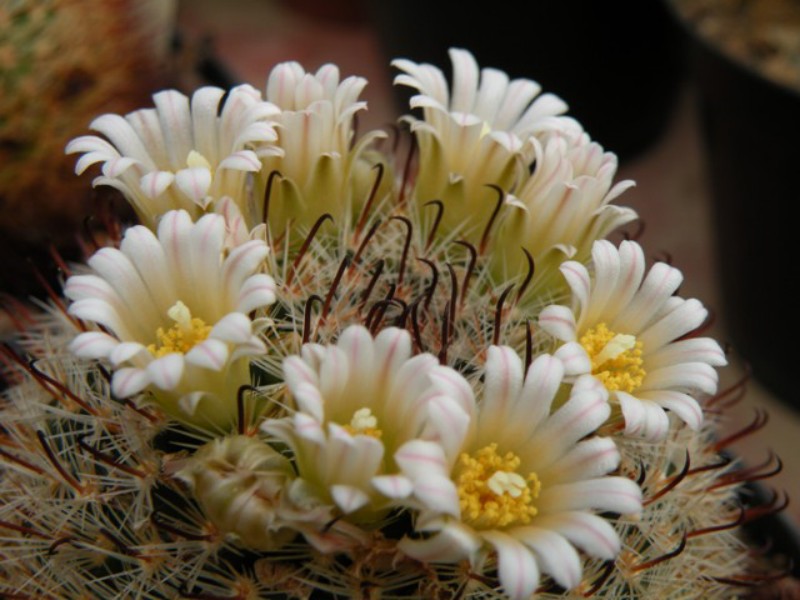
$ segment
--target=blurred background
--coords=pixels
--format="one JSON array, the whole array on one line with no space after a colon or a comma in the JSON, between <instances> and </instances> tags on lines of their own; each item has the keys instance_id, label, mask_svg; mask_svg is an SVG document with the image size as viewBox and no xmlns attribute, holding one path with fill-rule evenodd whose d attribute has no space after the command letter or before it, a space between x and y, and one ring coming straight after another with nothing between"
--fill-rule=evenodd
<instances>
[{"instance_id":1,"label":"blurred background","mask_svg":"<svg viewBox=\"0 0 800 600\"><path fill-rule=\"evenodd\" d=\"M732 446L750 464L760 464L772 449L784 459L784 471L767 483L797 500L784 512L800 523L800 397L793 385L793 370L799 359L797 319L790 315L790 285L799 272L788 247L795 228L788 229L800 196L796 182L800 157L800 6L796 0L617 0L602 3L572 0L530 2L520 11L496 2L490 10L450 9L431 1L321 0L0 0L0 242L4 259L0 277L5 307L12 307L11 297L44 296L29 263L53 280L58 276L49 248L76 260L81 253L75 232L92 225L87 215L124 210L110 190L91 190L91 176L74 177L74 157L62 156L68 139L87 133L91 118L106 112L124 113L151 104L149 94L168 85L188 93L203 83L225 86L246 81L263 90L268 72L278 62L295 59L312 71L325 62L336 62L344 75L366 76L369 111L359 124L362 130L390 125L404 109L402 92L393 88L389 59L400 56L448 68L447 47L470 48L480 64L539 81L546 90L563 97L594 139L621 157L618 179L631 178L638 184L617 202L635 207L645 224L640 240L653 259L666 259L686 273L681 295L700 298L717 316L710 333L731 347L731 366L722 370L723 388L740 380L748 364L755 374L745 398L731 410L730 433L751 423L756 409L768 409L771 418L763 431ZM3 330L12 331L9 309Z\"/></svg>"}]
</instances>

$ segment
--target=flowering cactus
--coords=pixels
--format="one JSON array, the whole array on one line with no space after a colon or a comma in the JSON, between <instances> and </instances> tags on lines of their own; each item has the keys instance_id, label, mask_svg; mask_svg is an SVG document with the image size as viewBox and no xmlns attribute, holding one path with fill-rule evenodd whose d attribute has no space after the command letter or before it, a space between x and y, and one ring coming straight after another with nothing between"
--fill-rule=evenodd
<instances>
[{"instance_id":1,"label":"flowering cactus","mask_svg":"<svg viewBox=\"0 0 800 600\"><path fill-rule=\"evenodd\" d=\"M404 117L420 153L411 170L397 165L402 159L373 145L381 132L355 139L353 121L364 80L344 78L329 64L312 75L294 62L277 66L264 95L249 86L233 89L218 116L221 91L205 88L189 99L173 91L157 94L155 110L97 118L99 134L71 142L80 171L102 161L101 183L119 188L143 220L73 269L59 302L21 322L19 343L5 349L9 387L2 399L0 510L0 594L28 598L236 598L399 597L444 598L728 597L734 586L758 579L738 526L777 507L742 507L738 485L752 475L721 454L727 442L714 437L723 412L715 368L727 363L718 343L697 333L707 314L699 301L674 295L682 277L678 269L658 262L648 269L640 245L603 239L636 214L613 203L630 183L613 181L617 161L565 114L566 104L534 83L477 66L469 52L455 49L453 89L435 67L399 60L398 83L416 88L421 118Z\"/></svg>"}]
</instances>

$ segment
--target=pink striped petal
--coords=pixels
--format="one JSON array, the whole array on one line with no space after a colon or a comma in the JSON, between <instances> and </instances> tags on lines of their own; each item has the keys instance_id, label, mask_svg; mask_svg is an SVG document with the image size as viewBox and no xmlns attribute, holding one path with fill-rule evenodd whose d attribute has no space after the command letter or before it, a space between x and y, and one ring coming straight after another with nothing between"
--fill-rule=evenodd
<instances>
[{"instance_id":1,"label":"pink striped petal","mask_svg":"<svg viewBox=\"0 0 800 600\"><path fill-rule=\"evenodd\" d=\"M619 391L614 394L619 402L625 422L625 431L627 435L635 436L650 440L659 440L665 437L669 429L669 420L663 409L659 405L652 401L638 398L623 392Z\"/></svg>"},{"instance_id":2,"label":"pink striped petal","mask_svg":"<svg viewBox=\"0 0 800 600\"><path fill-rule=\"evenodd\" d=\"M484 398L481 410L491 414L493 419L509 421L510 413L520 394L523 382L523 366L522 361L514 349L506 346L489 346L485 368L485 385Z\"/></svg>"},{"instance_id":3,"label":"pink striped petal","mask_svg":"<svg viewBox=\"0 0 800 600\"><path fill-rule=\"evenodd\" d=\"M498 573L500 582L507 596L514 600L528 600L539 584L539 569L536 561L530 550L510 536L497 530L482 531L482 536L494 547L498 555Z\"/></svg>"},{"instance_id":4,"label":"pink striped petal","mask_svg":"<svg viewBox=\"0 0 800 600\"><path fill-rule=\"evenodd\" d=\"M576 323L573 311L567 307L558 305L550 305L541 311L538 320L540 327L557 339L566 342L572 342L577 340L576 331Z\"/></svg>"},{"instance_id":5,"label":"pink striped petal","mask_svg":"<svg viewBox=\"0 0 800 600\"><path fill-rule=\"evenodd\" d=\"M474 555L480 548L482 543L479 537L469 528L454 521L448 521L436 534L428 538L421 539L404 538L398 544L398 548L405 554L425 563L454 563Z\"/></svg>"},{"instance_id":6,"label":"pink striped petal","mask_svg":"<svg viewBox=\"0 0 800 600\"><path fill-rule=\"evenodd\" d=\"M116 339L106 333L98 332L86 332L78 335L70 344L69 347L70 352L82 358L93 359L97 359L106 358L119 343Z\"/></svg>"},{"instance_id":7,"label":"pink striped petal","mask_svg":"<svg viewBox=\"0 0 800 600\"><path fill-rule=\"evenodd\" d=\"M148 199L155 199L161 196L169 187L174 182L175 177L172 173L164 171L154 171L148 173L141 178L139 184L142 192Z\"/></svg>"},{"instance_id":8,"label":"pink striped petal","mask_svg":"<svg viewBox=\"0 0 800 600\"><path fill-rule=\"evenodd\" d=\"M582 562L575 549L563 536L553 530L530 526L515 528L509 531L514 538L532 549L535 553L537 562L543 571L550 574L556 582L562 587L569 590L575 587L580 583L582 575Z\"/></svg>"},{"instance_id":9,"label":"pink striped petal","mask_svg":"<svg viewBox=\"0 0 800 600\"><path fill-rule=\"evenodd\" d=\"M175 183L182 193L200 207L204 208L208 204L207 197L212 180L212 174L207 168L201 167L193 167L177 171L175 175Z\"/></svg>"},{"instance_id":10,"label":"pink striped petal","mask_svg":"<svg viewBox=\"0 0 800 600\"><path fill-rule=\"evenodd\" d=\"M622 549L618 535L611 525L604 519L598 516L587 512L567 511L548 515L537 515L536 526L555 531L592 556L607 560L614 560Z\"/></svg>"},{"instance_id":11,"label":"pink striped petal","mask_svg":"<svg viewBox=\"0 0 800 600\"><path fill-rule=\"evenodd\" d=\"M618 467L620 459L619 453L613 440L609 438L592 437L593 438L579 442L566 454L553 463L550 467L537 471L540 480L546 483L548 480L566 483L599 477L607 474Z\"/></svg>"},{"instance_id":12,"label":"pink striped petal","mask_svg":"<svg viewBox=\"0 0 800 600\"><path fill-rule=\"evenodd\" d=\"M185 366L184 355L173 352L151 362L145 369L148 376L153 385L163 390L174 390L180 382L184 372Z\"/></svg>"},{"instance_id":13,"label":"pink striped petal","mask_svg":"<svg viewBox=\"0 0 800 600\"><path fill-rule=\"evenodd\" d=\"M413 491L414 487L412 482L406 477L398 475L385 475L372 478L371 482L374 488L380 493L388 498L395 500L407 498Z\"/></svg>"},{"instance_id":14,"label":"pink striped petal","mask_svg":"<svg viewBox=\"0 0 800 600\"><path fill-rule=\"evenodd\" d=\"M194 346L185 356L185 361L195 366L215 371L221 371L228 359L229 355L228 345L224 342L210 337Z\"/></svg>"},{"instance_id":15,"label":"pink striped petal","mask_svg":"<svg viewBox=\"0 0 800 600\"><path fill-rule=\"evenodd\" d=\"M366 505L369 501L369 496L357 487L339 484L331 486L331 494L334 501L339 508L346 514L352 513Z\"/></svg>"},{"instance_id":16,"label":"pink striped petal","mask_svg":"<svg viewBox=\"0 0 800 600\"><path fill-rule=\"evenodd\" d=\"M669 389L674 389L680 391L698 391L712 395L716 393L718 382L718 373L714 368L704 363L686 363L667 366L647 372L640 389L641 392Z\"/></svg>"},{"instance_id":17,"label":"pink striped petal","mask_svg":"<svg viewBox=\"0 0 800 600\"><path fill-rule=\"evenodd\" d=\"M691 338L670 343L654 353L647 352L646 362L648 370L654 370L661 367L680 363L701 362L717 367L727 365L727 359L724 352L717 342L711 338Z\"/></svg>"},{"instance_id":18,"label":"pink striped petal","mask_svg":"<svg viewBox=\"0 0 800 600\"><path fill-rule=\"evenodd\" d=\"M592 509L613 512L620 514L636 514L640 512L642 507L642 494L640 488L635 482L623 477L603 477L575 482L553 485L542 489L541 495L536 504L543 514Z\"/></svg>"},{"instance_id":19,"label":"pink striped petal","mask_svg":"<svg viewBox=\"0 0 800 600\"><path fill-rule=\"evenodd\" d=\"M559 347L553 355L561 361L564 366L564 372L565 376L574 376L586 374L591 372L591 361L585 349L578 342L568 342Z\"/></svg>"},{"instance_id":20,"label":"pink striped petal","mask_svg":"<svg viewBox=\"0 0 800 600\"><path fill-rule=\"evenodd\" d=\"M703 412L701 407L697 401L689 395L679 392L668 390L663 390L659 391L638 393L642 399L652 401L662 407L672 411L693 430L698 431L703 422Z\"/></svg>"},{"instance_id":21,"label":"pink striped petal","mask_svg":"<svg viewBox=\"0 0 800 600\"><path fill-rule=\"evenodd\" d=\"M109 358L112 364L116 366L133 359L141 353L145 353L149 361L152 357L143 344L136 342L124 342L120 343L117 343L113 351L109 354Z\"/></svg>"},{"instance_id":22,"label":"pink striped petal","mask_svg":"<svg viewBox=\"0 0 800 600\"><path fill-rule=\"evenodd\" d=\"M140 392L150 384L150 378L144 369L132 368L124 368L115 371L112 380L112 391L115 396L122 399L132 396Z\"/></svg>"}]
</instances>

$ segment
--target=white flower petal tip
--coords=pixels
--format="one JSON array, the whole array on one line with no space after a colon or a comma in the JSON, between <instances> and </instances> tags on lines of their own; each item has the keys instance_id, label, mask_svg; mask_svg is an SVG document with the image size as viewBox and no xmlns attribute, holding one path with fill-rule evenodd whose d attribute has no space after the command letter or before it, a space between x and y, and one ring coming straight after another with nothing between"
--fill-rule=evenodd
<instances>
[{"instance_id":1,"label":"white flower petal tip","mask_svg":"<svg viewBox=\"0 0 800 600\"><path fill-rule=\"evenodd\" d=\"M338 507L346 514L354 512L365 506L369 501L369 496L357 487L342 485L333 485L331 488L331 496Z\"/></svg>"},{"instance_id":2,"label":"white flower petal tip","mask_svg":"<svg viewBox=\"0 0 800 600\"><path fill-rule=\"evenodd\" d=\"M685 300L674 295L683 278L679 270L663 263L657 263L646 273L643 249L635 242L625 241L618 248L603 240L594 243L592 250L593 274L579 263L565 263L562 270L572 291L572 307L553 305L542 310L539 320L541 327L563 344L556 351L561 358L571 358L570 374L593 373L611 393L612 401L619 404L625 420L625 434L653 440L663 439L669 431L669 421L665 409L673 412L691 428L698 429L703 421L702 409L692 394L715 394L719 378L714 368L728 363L718 343L711 339L687 337L704 322L708 313L696 299ZM580 347L585 351L588 365L580 354Z\"/></svg>"},{"instance_id":3,"label":"white flower petal tip","mask_svg":"<svg viewBox=\"0 0 800 600\"><path fill-rule=\"evenodd\" d=\"M244 174L262 169L256 152L278 139L270 118L277 110L261 99L259 92L250 86L237 86L225 97L225 90L208 87L199 89L190 99L175 90L154 94L155 109L145 109L133 112L123 117L109 113L94 120L90 127L105 137L83 136L71 141L66 148L67 153L82 153L75 170L81 173L92 164L102 163L102 176L95 179L95 185L110 185L120 190L132 204L144 224L154 229L157 219L171 208L181 207L196 215L213 200L224 197L243 198L247 183Z\"/></svg>"},{"instance_id":4,"label":"white flower petal tip","mask_svg":"<svg viewBox=\"0 0 800 600\"><path fill-rule=\"evenodd\" d=\"M301 356L291 356L284 360L285 381L296 408L293 415L270 423L265 429L278 440L310 459L300 464L299 476L320 494L320 503L331 502L347 513L357 513L357 519L384 514L388 507L408 502L418 503L429 496L449 507L458 502L446 473L466 433L469 417L462 405L464 398L459 397L467 383L458 383L459 375L428 355L411 356L412 346L409 332L389 327L374 338L364 326L354 325L343 330L336 345L305 344ZM387 464L397 464L397 470L386 470ZM393 461L384 461L383 456L393 456Z\"/></svg>"},{"instance_id":5,"label":"white flower petal tip","mask_svg":"<svg viewBox=\"0 0 800 600\"><path fill-rule=\"evenodd\" d=\"M119 249L103 248L90 258L89 263L96 274L70 277L65 288L67 296L75 300L69 311L82 319L106 327L109 332L85 332L76 337L69 348L80 357L108 360L115 369L113 390L117 396L128 397L149 387L168 393L157 400L170 415L185 421L193 412L176 409L178 399L196 393L235 397L239 386L249 383L248 366L238 358L266 352L265 344L254 335L251 319L239 311L240 305L252 310L264 308L275 301L274 280L258 271L267 250L264 241L250 241L245 248L225 254L225 219L219 215L206 215L194 224L186 211L170 211L160 219L157 236L141 225L126 230ZM233 413L220 405L213 410L217 416L202 415L202 426L223 426L215 418L228 420Z\"/></svg>"},{"instance_id":6,"label":"white flower petal tip","mask_svg":"<svg viewBox=\"0 0 800 600\"><path fill-rule=\"evenodd\" d=\"M379 476L372 479L372 484L378 492L386 497L394 500L408 498L414 490L413 482L406 477L402 476L387 476Z\"/></svg>"}]
</instances>

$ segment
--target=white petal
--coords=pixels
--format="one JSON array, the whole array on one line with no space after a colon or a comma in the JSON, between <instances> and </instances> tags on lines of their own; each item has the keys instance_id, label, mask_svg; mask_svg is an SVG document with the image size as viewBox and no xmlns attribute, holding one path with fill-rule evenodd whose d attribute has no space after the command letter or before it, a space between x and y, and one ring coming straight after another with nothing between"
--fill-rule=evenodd
<instances>
[{"instance_id":1,"label":"white petal","mask_svg":"<svg viewBox=\"0 0 800 600\"><path fill-rule=\"evenodd\" d=\"M543 467L548 466L551 462L558 459L578 441L598 428L601 424L605 422L610 414L610 408L605 390L587 390L578 392L573 391L568 401L551 416L539 430L534 441L538 450L536 460Z\"/></svg>"},{"instance_id":2,"label":"white petal","mask_svg":"<svg viewBox=\"0 0 800 600\"><path fill-rule=\"evenodd\" d=\"M151 362L146 368L146 372L153 385L163 390L172 390L176 388L180 382L183 375L185 364L184 355L176 353L172 353L166 355Z\"/></svg>"},{"instance_id":3,"label":"white petal","mask_svg":"<svg viewBox=\"0 0 800 600\"><path fill-rule=\"evenodd\" d=\"M566 454L546 469L538 472L541 481L548 481L571 482L599 477L607 474L617 468L620 459L619 453L613 440L609 438L594 437L579 442Z\"/></svg>"},{"instance_id":4,"label":"white petal","mask_svg":"<svg viewBox=\"0 0 800 600\"><path fill-rule=\"evenodd\" d=\"M585 311L588 305L591 286L591 279L587 270L582 264L574 261L568 261L561 265L560 269L572 291L574 298L578 301L579 309L579 313Z\"/></svg>"},{"instance_id":5,"label":"white petal","mask_svg":"<svg viewBox=\"0 0 800 600\"><path fill-rule=\"evenodd\" d=\"M269 252L265 242L258 240L253 240L233 249L225 260L223 268L223 285L225 289L235 291L237 295L244 285L246 281L258 268ZM229 300L234 302L238 299L234 297Z\"/></svg>"},{"instance_id":6,"label":"white petal","mask_svg":"<svg viewBox=\"0 0 800 600\"><path fill-rule=\"evenodd\" d=\"M150 384L150 378L144 369L132 368L125 368L115 371L112 380L112 391L114 395L119 398L127 398L143 390L146 386Z\"/></svg>"},{"instance_id":7,"label":"white petal","mask_svg":"<svg viewBox=\"0 0 800 600\"><path fill-rule=\"evenodd\" d=\"M641 511L642 503L642 496L640 488L635 482L623 477L602 477L576 482L552 485L543 489L537 505L543 514L556 513L567 511L591 509L614 512L620 514L636 514Z\"/></svg>"},{"instance_id":8,"label":"white petal","mask_svg":"<svg viewBox=\"0 0 800 600\"><path fill-rule=\"evenodd\" d=\"M244 313L248 313L254 310L274 304L276 300L276 285L273 278L264 274L256 274L247 279L240 289L239 295L236 301L237 310Z\"/></svg>"},{"instance_id":9,"label":"white petal","mask_svg":"<svg viewBox=\"0 0 800 600\"><path fill-rule=\"evenodd\" d=\"M471 417L475 412L476 408L474 394L471 385L456 371L448 367L441 366L437 366L429 371L429 376L435 387L441 394L449 397L456 401L464 412ZM417 355L405 364L412 364L412 362L423 355Z\"/></svg>"},{"instance_id":10,"label":"white petal","mask_svg":"<svg viewBox=\"0 0 800 600\"><path fill-rule=\"evenodd\" d=\"M580 583L582 575L582 563L574 547L561 535L554 531L535 527L523 527L510 530L512 536L532 549L533 549L542 571L549 573L560 586L566 589L572 589Z\"/></svg>"},{"instance_id":11,"label":"white petal","mask_svg":"<svg viewBox=\"0 0 800 600\"><path fill-rule=\"evenodd\" d=\"M430 436L441 445L446 455L450 460L454 460L462 446L471 421L470 415L465 412L457 401L447 396L437 395L430 399L426 406L428 415L427 426L420 436L425 437Z\"/></svg>"},{"instance_id":12,"label":"white petal","mask_svg":"<svg viewBox=\"0 0 800 600\"><path fill-rule=\"evenodd\" d=\"M262 165L260 161L254 152L249 150L242 150L230 155L219 164L219 169L228 169L246 172L256 172L260 170Z\"/></svg>"},{"instance_id":13,"label":"white petal","mask_svg":"<svg viewBox=\"0 0 800 600\"><path fill-rule=\"evenodd\" d=\"M567 307L558 305L550 305L541 311L538 321L540 326L548 333L558 339L565 342L571 342L576 341L576 326L575 317L573 311Z\"/></svg>"},{"instance_id":14,"label":"white petal","mask_svg":"<svg viewBox=\"0 0 800 600\"><path fill-rule=\"evenodd\" d=\"M494 530L482 532L483 537L495 548L498 554L498 575L505 592L509 597L515 600L528 600L539 584L539 571L537 563L530 550L507 534Z\"/></svg>"},{"instance_id":15,"label":"white petal","mask_svg":"<svg viewBox=\"0 0 800 600\"><path fill-rule=\"evenodd\" d=\"M454 563L471 556L478 551L482 544L480 540L471 529L457 522L450 521L443 525L438 533L427 539L418 539L404 538L398 544L398 548L407 555L425 563Z\"/></svg>"},{"instance_id":16,"label":"white petal","mask_svg":"<svg viewBox=\"0 0 800 600\"><path fill-rule=\"evenodd\" d=\"M395 452L394 459L397 464L407 476L413 479L432 473L444 475L449 472L449 465L444 452L440 445L434 442L414 439L405 443Z\"/></svg>"},{"instance_id":17,"label":"white petal","mask_svg":"<svg viewBox=\"0 0 800 600\"><path fill-rule=\"evenodd\" d=\"M227 342L236 343L246 343L250 338L252 334L252 322L248 316L239 312L233 312L224 316L214 325L209 334L209 337Z\"/></svg>"},{"instance_id":18,"label":"white petal","mask_svg":"<svg viewBox=\"0 0 800 600\"><path fill-rule=\"evenodd\" d=\"M309 414L315 419L321 423L324 419L324 400L317 386L309 383L301 382L291 389L293 396L299 410Z\"/></svg>"},{"instance_id":19,"label":"white petal","mask_svg":"<svg viewBox=\"0 0 800 600\"><path fill-rule=\"evenodd\" d=\"M641 398L652 401L663 407L673 411L693 430L698 430L703 422L703 412L701 407L695 399L686 394L680 392L665 390L660 391L646 392L638 394Z\"/></svg>"},{"instance_id":20,"label":"white petal","mask_svg":"<svg viewBox=\"0 0 800 600\"><path fill-rule=\"evenodd\" d=\"M218 161L217 150L217 129L218 107L225 93L223 89L207 86L199 89L192 94L191 105L192 126L194 137L194 146L197 151L213 164Z\"/></svg>"},{"instance_id":21,"label":"white petal","mask_svg":"<svg viewBox=\"0 0 800 600\"><path fill-rule=\"evenodd\" d=\"M175 182L179 189L191 200L200 207L205 207L207 203L206 200L212 180L212 174L207 168L201 167L194 167L180 170L175 175Z\"/></svg>"},{"instance_id":22,"label":"white petal","mask_svg":"<svg viewBox=\"0 0 800 600\"><path fill-rule=\"evenodd\" d=\"M554 356L560 360L564 366L564 374L567 376L573 376L586 374L591 372L591 361L585 349L578 342L568 342L559 347Z\"/></svg>"},{"instance_id":23,"label":"white petal","mask_svg":"<svg viewBox=\"0 0 800 600\"><path fill-rule=\"evenodd\" d=\"M708 312L697 299L688 299L657 322L651 325L642 333L638 337L644 348L660 348L666 344L673 341L699 327L706 319Z\"/></svg>"},{"instance_id":24,"label":"white petal","mask_svg":"<svg viewBox=\"0 0 800 600\"><path fill-rule=\"evenodd\" d=\"M196 366L216 371L220 371L225 365L228 359L229 353L228 346L225 342L209 337L209 338L195 345L185 356L186 362Z\"/></svg>"},{"instance_id":25,"label":"white petal","mask_svg":"<svg viewBox=\"0 0 800 600\"><path fill-rule=\"evenodd\" d=\"M659 440L665 437L669 429L669 420L663 409L659 405L652 401L638 398L626 393L618 391L616 396L625 420L625 434L633 436L638 436L650 440Z\"/></svg>"},{"instance_id":26,"label":"white petal","mask_svg":"<svg viewBox=\"0 0 800 600\"><path fill-rule=\"evenodd\" d=\"M582 314L583 323L594 323L602 321L602 316L607 305L617 293L621 267L619 253L616 247L608 241L598 240L592 246L592 260L594 267L594 285L592 290L590 303Z\"/></svg>"},{"instance_id":27,"label":"white petal","mask_svg":"<svg viewBox=\"0 0 800 600\"><path fill-rule=\"evenodd\" d=\"M145 352L150 359L150 355L145 346L137 342L121 342L123 343L118 343L109 356L112 364L116 366L131 360L140 353Z\"/></svg>"},{"instance_id":28,"label":"white petal","mask_svg":"<svg viewBox=\"0 0 800 600\"><path fill-rule=\"evenodd\" d=\"M440 515L448 515L456 518L460 517L459 497L457 489L452 480L448 477L431 474L422 476L414 480L414 496L424 510Z\"/></svg>"},{"instance_id":29,"label":"white petal","mask_svg":"<svg viewBox=\"0 0 800 600\"><path fill-rule=\"evenodd\" d=\"M292 434L295 434L304 440L321 446L325 443L326 439L325 433L319 421L306 414L297 412L288 422L292 430ZM274 433L276 429L265 426L263 427Z\"/></svg>"},{"instance_id":30,"label":"white petal","mask_svg":"<svg viewBox=\"0 0 800 600\"><path fill-rule=\"evenodd\" d=\"M331 486L331 494L336 505L346 514L353 512L366 505L369 501L369 496L361 490L352 486L339 484Z\"/></svg>"},{"instance_id":31,"label":"white petal","mask_svg":"<svg viewBox=\"0 0 800 600\"><path fill-rule=\"evenodd\" d=\"M407 497L412 493L414 488L413 484L408 478L397 475L392 476L388 475L372 477L372 485L376 490L388 498L393 499L402 499Z\"/></svg>"},{"instance_id":32,"label":"white petal","mask_svg":"<svg viewBox=\"0 0 800 600\"><path fill-rule=\"evenodd\" d=\"M596 557L607 560L612 560L619 554L621 547L619 537L611 525L604 519L594 514L583 512L563 512L550 515L538 515L536 521L537 526L556 531L589 554Z\"/></svg>"},{"instance_id":33,"label":"white petal","mask_svg":"<svg viewBox=\"0 0 800 600\"><path fill-rule=\"evenodd\" d=\"M377 381L384 381L389 377L394 375L403 363L409 359L412 351L410 334L405 330L397 328L386 328L380 332L374 341L375 364L378 369L376 376Z\"/></svg>"},{"instance_id":34,"label":"white petal","mask_svg":"<svg viewBox=\"0 0 800 600\"><path fill-rule=\"evenodd\" d=\"M670 389L689 391L698 390L707 394L712 394L716 393L718 381L718 373L714 368L704 363L685 363L676 365L666 366L652 371L648 371L642 383L640 391L648 391Z\"/></svg>"},{"instance_id":35,"label":"white petal","mask_svg":"<svg viewBox=\"0 0 800 600\"><path fill-rule=\"evenodd\" d=\"M119 343L117 339L105 333L99 332L86 332L78 335L69 345L69 351L82 358L95 359L106 358Z\"/></svg>"},{"instance_id":36,"label":"white petal","mask_svg":"<svg viewBox=\"0 0 800 600\"><path fill-rule=\"evenodd\" d=\"M524 386L517 404L518 409L516 422L523 426L529 431L536 429L549 414L555 396L562 382L564 374L564 367L561 361L549 355L541 355L533 361L526 374ZM523 412L525 414L524 418L520 418Z\"/></svg>"},{"instance_id":37,"label":"white petal","mask_svg":"<svg viewBox=\"0 0 800 600\"><path fill-rule=\"evenodd\" d=\"M613 322L608 324L611 329L637 335L648 325L664 304L678 288L684 279L679 270L664 263L656 263L650 270L642 285L630 303L616 318Z\"/></svg>"},{"instance_id":38,"label":"white petal","mask_svg":"<svg viewBox=\"0 0 800 600\"><path fill-rule=\"evenodd\" d=\"M167 90L154 94L153 98L157 111L166 147L170 155L170 159L174 167L184 164L192 147L192 127L189 101L188 97L174 90Z\"/></svg>"},{"instance_id":39,"label":"white petal","mask_svg":"<svg viewBox=\"0 0 800 600\"><path fill-rule=\"evenodd\" d=\"M674 342L653 353L648 352L646 360L648 371L673 364L693 362L700 362L719 367L727 365L727 360L724 352L716 341L710 338L692 338Z\"/></svg>"},{"instance_id":40,"label":"white petal","mask_svg":"<svg viewBox=\"0 0 800 600\"><path fill-rule=\"evenodd\" d=\"M484 398L481 410L490 413L493 419L509 420L510 410L516 402L521 390L523 382L523 365L521 360L514 349L506 346L489 346L485 368L485 385Z\"/></svg>"}]
</instances>

